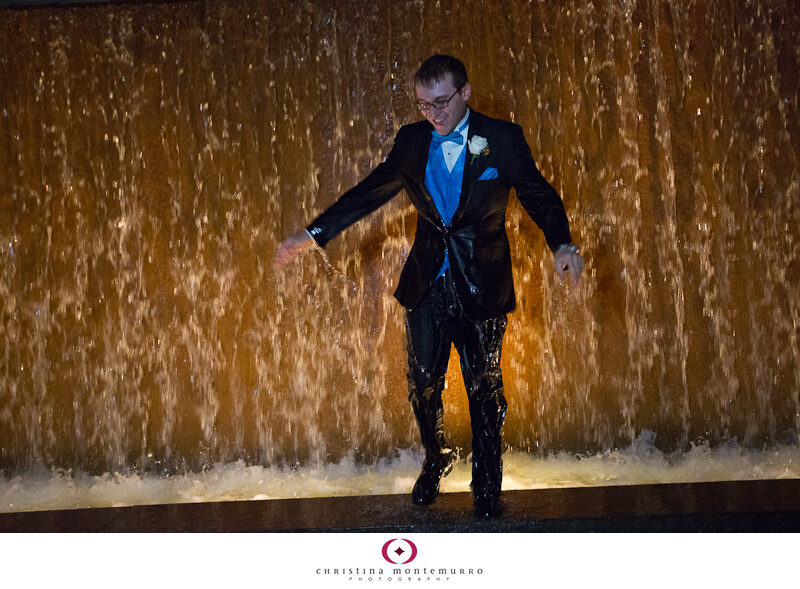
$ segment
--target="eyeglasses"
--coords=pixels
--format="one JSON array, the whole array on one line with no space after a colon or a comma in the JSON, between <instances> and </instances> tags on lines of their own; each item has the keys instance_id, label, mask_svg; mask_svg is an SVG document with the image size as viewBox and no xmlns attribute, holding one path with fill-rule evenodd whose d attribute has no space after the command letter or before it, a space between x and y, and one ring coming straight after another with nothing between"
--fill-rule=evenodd
<instances>
[{"instance_id":1,"label":"eyeglasses","mask_svg":"<svg viewBox=\"0 0 800 589\"><path fill-rule=\"evenodd\" d=\"M454 96L462 90L463 86L460 88L456 89L454 93L448 98L438 98L431 102L426 101L422 100L417 100L416 103L417 108L421 111L425 111L429 110L434 107L439 110L444 109L448 106L450 101L454 98Z\"/></svg>"}]
</instances>

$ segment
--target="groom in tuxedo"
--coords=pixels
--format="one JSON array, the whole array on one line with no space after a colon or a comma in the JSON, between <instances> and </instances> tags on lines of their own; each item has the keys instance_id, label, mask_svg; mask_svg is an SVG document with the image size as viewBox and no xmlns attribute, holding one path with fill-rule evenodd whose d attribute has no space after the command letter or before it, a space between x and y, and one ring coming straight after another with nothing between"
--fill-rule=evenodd
<instances>
[{"instance_id":1,"label":"groom in tuxedo","mask_svg":"<svg viewBox=\"0 0 800 589\"><path fill-rule=\"evenodd\" d=\"M511 187L524 208L542 231L554 257L556 272L563 281L568 269L574 286L583 270L583 261L571 239L567 217L560 196L538 171L519 125L485 116L467 107L472 92L463 63L454 57L434 54L421 65L415 75L416 106L426 119L400 128L387 159L309 224L306 230L288 237L279 247L275 258L280 267L316 242L321 248L341 231L378 208L404 189L418 212L415 240L401 274L395 296L406 310L409 400L418 424L426 458L412 492L412 500L419 505L431 504L437 496L441 479L452 470L454 455L444 435L442 394L451 345L456 345L467 392L472 431L472 490L476 514L488 518L501 512L501 430L506 412L500 364L501 347L508 314L515 306L509 243L505 228L505 214Z\"/></svg>"}]
</instances>

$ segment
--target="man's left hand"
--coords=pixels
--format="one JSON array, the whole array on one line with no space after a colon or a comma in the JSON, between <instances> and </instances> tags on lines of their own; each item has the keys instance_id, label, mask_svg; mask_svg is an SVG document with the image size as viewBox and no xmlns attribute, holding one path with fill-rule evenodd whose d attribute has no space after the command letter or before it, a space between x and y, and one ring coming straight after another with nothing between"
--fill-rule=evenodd
<instances>
[{"instance_id":1,"label":"man's left hand","mask_svg":"<svg viewBox=\"0 0 800 589\"><path fill-rule=\"evenodd\" d=\"M577 285L584 266L584 262L582 257L578 251L578 248L572 244L565 244L556 249L554 254L555 270L562 282L566 279L566 272L569 270L571 281L571 288Z\"/></svg>"}]
</instances>

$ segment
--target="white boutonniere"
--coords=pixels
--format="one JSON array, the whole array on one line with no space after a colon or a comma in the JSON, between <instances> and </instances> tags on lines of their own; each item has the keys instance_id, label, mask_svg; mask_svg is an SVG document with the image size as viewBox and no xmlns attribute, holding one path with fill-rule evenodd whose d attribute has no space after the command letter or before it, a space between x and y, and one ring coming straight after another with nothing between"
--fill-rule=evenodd
<instances>
[{"instance_id":1,"label":"white boutonniere","mask_svg":"<svg viewBox=\"0 0 800 589\"><path fill-rule=\"evenodd\" d=\"M468 141L468 145L469 151L472 156L470 162L471 165L476 157L488 155L490 152L488 144L488 140L484 137L475 135L470 139Z\"/></svg>"}]
</instances>

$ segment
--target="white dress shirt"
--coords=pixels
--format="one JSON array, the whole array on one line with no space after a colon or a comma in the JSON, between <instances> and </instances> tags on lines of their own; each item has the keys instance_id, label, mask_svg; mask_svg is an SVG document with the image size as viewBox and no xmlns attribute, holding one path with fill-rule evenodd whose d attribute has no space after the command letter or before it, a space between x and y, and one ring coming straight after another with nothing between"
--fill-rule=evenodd
<instances>
[{"instance_id":1,"label":"white dress shirt","mask_svg":"<svg viewBox=\"0 0 800 589\"><path fill-rule=\"evenodd\" d=\"M441 147L447 167L449 172L451 172L462 151L465 149L467 142L469 124L467 124L461 129L461 133L464 139L462 143L458 144L449 141L442 143ZM466 121L469 116L470 111L468 107L465 115L455 128L458 129Z\"/></svg>"}]
</instances>

